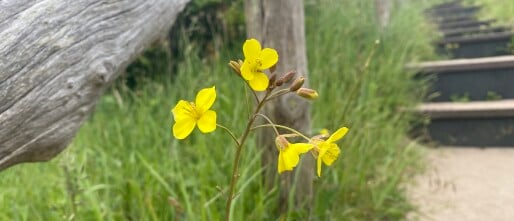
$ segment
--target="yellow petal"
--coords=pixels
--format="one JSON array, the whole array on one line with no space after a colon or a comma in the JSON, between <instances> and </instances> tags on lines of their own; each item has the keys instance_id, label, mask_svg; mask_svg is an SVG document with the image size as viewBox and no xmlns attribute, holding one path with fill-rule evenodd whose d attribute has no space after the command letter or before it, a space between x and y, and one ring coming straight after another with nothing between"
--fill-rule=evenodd
<instances>
[{"instance_id":1,"label":"yellow petal","mask_svg":"<svg viewBox=\"0 0 514 221\"><path fill-rule=\"evenodd\" d=\"M256 69L251 67L251 63L246 60L245 60L240 70L241 70L241 76L246 80L251 80L253 79L255 74L253 70L255 70Z\"/></svg>"},{"instance_id":2,"label":"yellow petal","mask_svg":"<svg viewBox=\"0 0 514 221\"><path fill-rule=\"evenodd\" d=\"M298 154L302 154L307 152L313 148L313 146L312 144L304 143L297 143L293 144L290 144L289 147L290 148L296 152Z\"/></svg>"},{"instance_id":3,"label":"yellow petal","mask_svg":"<svg viewBox=\"0 0 514 221\"><path fill-rule=\"evenodd\" d=\"M173 126L173 134L176 139L184 139L191 134L196 124L196 121L192 118L186 118L184 119L179 120L181 121L176 121L174 125Z\"/></svg>"},{"instance_id":4,"label":"yellow petal","mask_svg":"<svg viewBox=\"0 0 514 221\"><path fill-rule=\"evenodd\" d=\"M214 86L210 88L206 88L199 91L196 97L195 103L197 111L201 114L202 113L210 109L212 106L216 98L216 93L215 88Z\"/></svg>"},{"instance_id":5,"label":"yellow petal","mask_svg":"<svg viewBox=\"0 0 514 221\"><path fill-rule=\"evenodd\" d=\"M261 44L255 39L247 39L243 45L243 52L246 60L247 59L248 59L252 61L259 57L261 52Z\"/></svg>"},{"instance_id":6,"label":"yellow petal","mask_svg":"<svg viewBox=\"0 0 514 221\"><path fill-rule=\"evenodd\" d=\"M287 150L282 151L283 154L282 154L285 166L286 166L286 169L291 170L299 163L299 156L294 149L290 148L285 149Z\"/></svg>"},{"instance_id":7,"label":"yellow petal","mask_svg":"<svg viewBox=\"0 0 514 221\"><path fill-rule=\"evenodd\" d=\"M321 175L322 159L319 157L318 156L317 163L317 174L319 178Z\"/></svg>"},{"instance_id":8,"label":"yellow petal","mask_svg":"<svg viewBox=\"0 0 514 221\"><path fill-rule=\"evenodd\" d=\"M278 165L277 163L278 168L278 172L279 174L287 170L293 170L291 169L286 168L286 166L283 156L283 151L281 151L279 152L278 161Z\"/></svg>"},{"instance_id":9,"label":"yellow petal","mask_svg":"<svg viewBox=\"0 0 514 221\"><path fill-rule=\"evenodd\" d=\"M190 103L184 100L180 100L177 104L172 110L172 111L174 118L175 121L179 121L186 118L190 118L192 113L193 109Z\"/></svg>"},{"instance_id":10,"label":"yellow petal","mask_svg":"<svg viewBox=\"0 0 514 221\"><path fill-rule=\"evenodd\" d=\"M277 63L279 58L277 51L273 49L269 48L264 48L261 53L261 65L260 70L268 69Z\"/></svg>"},{"instance_id":11,"label":"yellow petal","mask_svg":"<svg viewBox=\"0 0 514 221\"><path fill-rule=\"evenodd\" d=\"M332 143L337 141L344 137L348 131L349 129L347 127L343 127L339 129L330 136L327 141L328 143Z\"/></svg>"},{"instance_id":12,"label":"yellow petal","mask_svg":"<svg viewBox=\"0 0 514 221\"><path fill-rule=\"evenodd\" d=\"M202 114L202 115L198 121L197 123L199 128L201 132L205 133L209 133L214 131L216 128L216 116L217 118L216 112L212 111L213 110L209 110Z\"/></svg>"},{"instance_id":13,"label":"yellow petal","mask_svg":"<svg viewBox=\"0 0 514 221\"><path fill-rule=\"evenodd\" d=\"M318 144L319 150L319 151L317 159L317 172L319 177L321 176L322 158L323 158L325 154L328 149L328 143L325 141Z\"/></svg>"},{"instance_id":14,"label":"yellow petal","mask_svg":"<svg viewBox=\"0 0 514 221\"><path fill-rule=\"evenodd\" d=\"M260 72L256 72L253 79L249 81L250 86L253 90L258 91L262 91L266 90L269 84L269 80L266 74Z\"/></svg>"},{"instance_id":15,"label":"yellow petal","mask_svg":"<svg viewBox=\"0 0 514 221\"><path fill-rule=\"evenodd\" d=\"M324 128L320 130L319 133L324 136L329 136L330 134L329 130L325 128Z\"/></svg>"},{"instance_id":16,"label":"yellow petal","mask_svg":"<svg viewBox=\"0 0 514 221\"><path fill-rule=\"evenodd\" d=\"M296 154L294 150L292 151L291 149L287 149L283 151L280 151L278 161L278 172L281 173L284 171L292 171L294 167L298 164L299 160L299 156Z\"/></svg>"},{"instance_id":17,"label":"yellow petal","mask_svg":"<svg viewBox=\"0 0 514 221\"><path fill-rule=\"evenodd\" d=\"M328 166L332 165L332 164L338 157L340 153L340 148L335 144L331 144L326 147L328 148L323 156L321 157L324 163Z\"/></svg>"}]
</instances>

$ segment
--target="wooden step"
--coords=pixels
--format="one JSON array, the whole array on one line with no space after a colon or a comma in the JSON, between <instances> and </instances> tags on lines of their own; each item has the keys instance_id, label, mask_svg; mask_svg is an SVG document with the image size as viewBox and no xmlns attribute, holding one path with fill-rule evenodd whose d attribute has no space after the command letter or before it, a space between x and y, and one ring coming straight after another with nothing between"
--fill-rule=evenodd
<instances>
[{"instance_id":1,"label":"wooden step","mask_svg":"<svg viewBox=\"0 0 514 221\"><path fill-rule=\"evenodd\" d=\"M423 11L427 14L432 14L436 12L450 10L456 8L465 7L462 3L462 1L454 1L445 3L441 4L438 4L433 6Z\"/></svg>"},{"instance_id":2,"label":"wooden step","mask_svg":"<svg viewBox=\"0 0 514 221\"><path fill-rule=\"evenodd\" d=\"M514 34L511 30L495 33L485 33L468 36L461 36L444 38L444 39L437 43L439 53L449 55L455 58L475 58L495 56L510 55L512 54L512 43Z\"/></svg>"},{"instance_id":3,"label":"wooden step","mask_svg":"<svg viewBox=\"0 0 514 221\"><path fill-rule=\"evenodd\" d=\"M431 11L438 10L450 7L453 7L457 5L460 6L462 6L462 1L460 0L456 0L452 1L436 4L429 8L424 11L430 12Z\"/></svg>"},{"instance_id":4,"label":"wooden step","mask_svg":"<svg viewBox=\"0 0 514 221\"><path fill-rule=\"evenodd\" d=\"M512 28L507 26L497 26L493 27L476 27L462 28L450 30L445 31L447 32L442 32L444 38L448 38L463 37L470 36L478 34L482 34L495 33L504 32L512 30Z\"/></svg>"},{"instance_id":5,"label":"wooden step","mask_svg":"<svg viewBox=\"0 0 514 221\"><path fill-rule=\"evenodd\" d=\"M481 10L482 6L469 6L455 5L453 6L434 10L427 12L427 15L431 17L450 17L454 16L463 15L475 14L479 12Z\"/></svg>"},{"instance_id":6,"label":"wooden step","mask_svg":"<svg viewBox=\"0 0 514 221\"><path fill-rule=\"evenodd\" d=\"M441 102L461 100L479 101L495 99L514 99L514 56L504 56L481 58L426 62L407 65L407 68L415 70L418 74L416 77L420 79L426 79L432 83L428 93L436 96L431 98L431 101Z\"/></svg>"},{"instance_id":7,"label":"wooden step","mask_svg":"<svg viewBox=\"0 0 514 221\"><path fill-rule=\"evenodd\" d=\"M449 23L439 24L438 27L440 31L444 32L449 31L453 29L463 28L478 27L489 26L493 23L497 21L496 19L489 19L487 20L483 20L475 21L477 20L463 21L453 22Z\"/></svg>"},{"instance_id":8,"label":"wooden step","mask_svg":"<svg viewBox=\"0 0 514 221\"><path fill-rule=\"evenodd\" d=\"M428 103L420 105L415 109L418 113L422 114L431 119L429 124L424 127L425 139L442 145L463 146L477 146L486 147L490 146L503 147L510 147L514 146L514 100L468 102L466 103L447 102L437 103ZM422 128L418 128L418 133L421 129Z\"/></svg>"},{"instance_id":9,"label":"wooden step","mask_svg":"<svg viewBox=\"0 0 514 221\"><path fill-rule=\"evenodd\" d=\"M417 107L416 111L425 115L433 119L455 119L462 118L466 119L473 118L485 118L508 117L514 117L514 99L504 99L506 100L490 101L457 102L439 102L425 103Z\"/></svg>"},{"instance_id":10,"label":"wooden step","mask_svg":"<svg viewBox=\"0 0 514 221\"><path fill-rule=\"evenodd\" d=\"M465 15L460 15L448 17L440 17L430 18L430 21L441 24L448 23L460 22L467 21L476 21L478 20L475 14L463 14Z\"/></svg>"}]
</instances>

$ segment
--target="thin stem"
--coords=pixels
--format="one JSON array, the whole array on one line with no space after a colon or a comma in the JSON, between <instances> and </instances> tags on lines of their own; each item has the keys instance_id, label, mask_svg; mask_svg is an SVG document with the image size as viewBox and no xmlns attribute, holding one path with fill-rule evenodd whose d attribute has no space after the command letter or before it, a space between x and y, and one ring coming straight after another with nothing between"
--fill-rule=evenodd
<instances>
[{"instance_id":1,"label":"thin stem","mask_svg":"<svg viewBox=\"0 0 514 221\"><path fill-rule=\"evenodd\" d=\"M268 89L264 97L260 102L258 99L258 104L255 110L253 116L249 120L246 127L244 132L239 142L234 160L234 165L232 173L228 196L226 206L226 221L230 221L230 211L231 207L234 197L234 192L238 176L239 164L241 158L241 154L242 148L251 130L253 124L258 114L270 93Z\"/></svg>"},{"instance_id":2,"label":"thin stem","mask_svg":"<svg viewBox=\"0 0 514 221\"><path fill-rule=\"evenodd\" d=\"M291 92L289 88L285 89L282 89L271 95L265 100L268 101L277 97L281 96L290 92Z\"/></svg>"},{"instance_id":3,"label":"thin stem","mask_svg":"<svg viewBox=\"0 0 514 221\"><path fill-rule=\"evenodd\" d=\"M252 93L257 103L259 103L259 100L257 95L255 91L253 90L248 82L249 81L246 81L241 75L241 78L246 84Z\"/></svg>"},{"instance_id":4,"label":"thin stem","mask_svg":"<svg viewBox=\"0 0 514 221\"><path fill-rule=\"evenodd\" d=\"M233 132L231 130L224 126L220 124L217 124L217 126L223 129L228 132L232 139L233 139L237 146L240 146L240 144L237 138Z\"/></svg>"},{"instance_id":5,"label":"thin stem","mask_svg":"<svg viewBox=\"0 0 514 221\"><path fill-rule=\"evenodd\" d=\"M250 118L251 114L250 107L251 109L248 95L248 89L247 87L243 85L243 89L245 93L245 98L244 96L246 104L247 117Z\"/></svg>"},{"instance_id":6,"label":"thin stem","mask_svg":"<svg viewBox=\"0 0 514 221\"><path fill-rule=\"evenodd\" d=\"M266 115L258 113L257 115L262 117L269 122L269 124L273 125L273 127L272 127L274 130L277 136L281 135L280 134L277 129L274 125L275 125L271 120L271 119L266 116Z\"/></svg>"},{"instance_id":7,"label":"thin stem","mask_svg":"<svg viewBox=\"0 0 514 221\"><path fill-rule=\"evenodd\" d=\"M292 128L286 126L274 124L265 124L257 126L256 126L250 129L253 130L260 128L271 127L276 127L288 130L296 134L297 134L308 141L311 139L304 135L300 132Z\"/></svg>"}]
</instances>

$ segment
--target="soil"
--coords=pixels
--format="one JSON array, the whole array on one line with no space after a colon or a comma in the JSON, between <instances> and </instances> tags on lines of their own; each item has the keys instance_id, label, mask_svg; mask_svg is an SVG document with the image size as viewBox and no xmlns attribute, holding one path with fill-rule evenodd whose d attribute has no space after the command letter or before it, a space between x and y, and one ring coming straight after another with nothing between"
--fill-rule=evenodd
<instances>
[{"instance_id":1,"label":"soil","mask_svg":"<svg viewBox=\"0 0 514 221\"><path fill-rule=\"evenodd\" d=\"M419 176L408 186L409 198L418 207L419 211L409 215L408 220L433 221L510 221L514 220L514 148L481 148L446 147L442 148L427 148L428 167L425 173Z\"/></svg>"}]
</instances>

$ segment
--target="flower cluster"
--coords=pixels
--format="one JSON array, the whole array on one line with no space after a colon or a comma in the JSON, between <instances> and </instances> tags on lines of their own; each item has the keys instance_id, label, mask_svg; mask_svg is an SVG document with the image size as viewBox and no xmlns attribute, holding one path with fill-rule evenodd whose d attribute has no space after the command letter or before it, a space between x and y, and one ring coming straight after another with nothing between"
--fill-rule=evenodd
<instances>
[{"instance_id":1,"label":"flower cluster","mask_svg":"<svg viewBox=\"0 0 514 221\"><path fill-rule=\"evenodd\" d=\"M287 141L284 135L277 136L276 141L276 146L279 151L278 164L278 172L281 173L285 171L292 171L297 165L299 161L299 156L311 150L313 156L317 159L317 175L321 177L321 169L322 163L328 166L332 165L334 161L338 158L341 151L339 147L335 142L343 138L348 131L348 128L342 127L329 137L325 139L327 136L323 134L310 138L307 143L296 143L292 144Z\"/></svg>"},{"instance_id":2,"label":"flower cluster","mask_svg":"<svg viewBox=\"0 0 514 221\"><path fill-rule=\"evenodd\" d=\"M301 77L295 78L296 73L291 71L279 76L274 73L279 57L277 51L271 48L262 48L261 44L255 39L245 40L243 47L244 61L230 61L229 65L236 74L249 86L257 101L256 107L247 124L246 128L239 138L230 129L217 123L217 115L214 110L210 110L216 99L216 91L215 87L206 88L199 91L194 102L183 100L178 101L172 112L175 122L172 128L173 136L181 140L187 138L197 126L201 133L211 133L219 127L227 131L236 144L237 148L227 201L227 218L230 213L229 208L234 196L234 192L242 149L249 133L255 129L263 127L272 127L276 134L275 141L278 152L278 174L287 171L292 171L298 164L300 160L300 155L310 152L317 162L317 175L321 176L322 163L330 167L339 156L341 151L336 142L344 137L349 128L343 127L331 134L325 129L320 134L310 138L291 128L281 125L274 124L271 120L260 112L265 103L277 97L290 93L294 93L299 96L310 100L315 99L319 96L316 90L309 88L303 87L305 79ZM307 141L303 143L290 143L287 138L301 137ZM254 126L256 117L262 117L270 123ZM293 134L280 134L277 128L289 130ZM262 96L257 96L257 92L263 92ZM268 75L264 72L269 69Z\"/></svg>"}]
</instances>

